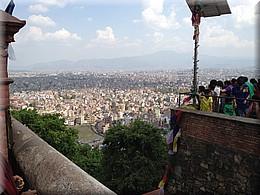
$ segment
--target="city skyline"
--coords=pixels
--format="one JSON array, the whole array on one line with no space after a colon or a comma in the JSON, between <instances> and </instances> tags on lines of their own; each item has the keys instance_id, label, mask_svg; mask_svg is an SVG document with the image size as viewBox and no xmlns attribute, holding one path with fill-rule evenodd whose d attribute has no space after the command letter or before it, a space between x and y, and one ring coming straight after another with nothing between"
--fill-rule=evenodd
<instances>
[{"instance_id":1,"label":"city skyline","mask_svg":"<svg viewBox=\"0 0 260 195\"><path fill-rule=\"evenodd\" d=\"M65 119L67 125L75 125L75 123L83 124L84 123L92 124L102 121L100 124L100 132L105 132L108 128L107 123L123 119L137 118L141 117L144 120L148 120L155 123L160 126L165 113L169 113L170 108L188 104L184 104L183 100L190 95L183 93L189 93L192 79L188 70L182 70L178 71L154 71L144 72L146 71L127 73L116 73L100 74L88 72L37 73L35 72L11 72L10 75L15 82L10 86L10 107L15 110L26 109L35 109L40 114L61 114L61 117ZM216 72L204 69L198 84L207 87L212 78L223 81L238 77L239 75L246 74L248 78L253 78L256 76L253 70L226 69Z\"/></svg>"},{"instance_id":2,"label":"city skyline","mask_svg":"<svg viewBox=\"0 0 260 195\"><path fill-rule=\"evenodd\" d=\"M14 1L16 5L12 15L27 22L26 26L19 31L15 36L16 42L12 44L17 60L8 62L10 67L29 66L36 63L47 62L63 59L68 60L75 61L83 59L110 58L129 56L135 56L148 54L162 50L171 50L180 53L187 53L193 51L193 28L191 24L191 14L185 0L177 0L173 1L165 0L134 0L130 1L114 0L109 1L77 0L35 0L25 1ZM251 59L255 59L255 14L254 10L258 0L243 1L241 0L228 0L232 14L224 15L220 17L206 18L202 18L200 34L200 54L206 54L216 56L243 57ZM10 0L5 0L0 2L0 7L4 10Z\"/></svg>"}]
</instances>

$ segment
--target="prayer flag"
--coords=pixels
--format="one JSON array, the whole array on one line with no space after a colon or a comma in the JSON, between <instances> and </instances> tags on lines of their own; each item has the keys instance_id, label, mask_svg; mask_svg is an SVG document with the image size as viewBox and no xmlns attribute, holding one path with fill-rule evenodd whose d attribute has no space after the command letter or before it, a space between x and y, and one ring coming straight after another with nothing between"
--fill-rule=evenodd
<instances>
[{"instance_id":1,"label":"prayer flag","mask_svg":"<svg viewBox=\"0 0 260 195\"><path fill-rule=\"evenodd\" d=\"M15 53L11 44L10 42L7 49L9 59L12 60L16 60L16 58Z\"/></svg>"},{"instance_id":2,"label":"prayer flag","mask_svg":"<svg viewBox=\"0 0 260 195\"><path fill-rule=\"evenodd\" d=\"M183 104L189 102L190 101L192 97L190 96L187 97L183 99Z\"/></svg>"}]
</instances>

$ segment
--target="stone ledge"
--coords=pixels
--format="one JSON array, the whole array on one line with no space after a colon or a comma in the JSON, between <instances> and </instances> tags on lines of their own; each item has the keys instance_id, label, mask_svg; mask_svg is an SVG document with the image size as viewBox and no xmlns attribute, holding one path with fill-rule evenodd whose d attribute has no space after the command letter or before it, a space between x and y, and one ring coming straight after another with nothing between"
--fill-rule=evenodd
<instances>
[{"instance_id":1,"label":"stone ledge","mask_svg":"<svg viewBox=\"0 0 260 195\"><path fill-rule=\"evenodd\" d=\"M81 169L60 153L48 144L28 128L12 117L13 135L13 139L14 143L13 148L14 156L17 162L20 166L28 181L33 189L37 189L38 193L42 195L70 195L99 194L114 195L115 193L88 174Z\"/></svg>"}]
</instances>

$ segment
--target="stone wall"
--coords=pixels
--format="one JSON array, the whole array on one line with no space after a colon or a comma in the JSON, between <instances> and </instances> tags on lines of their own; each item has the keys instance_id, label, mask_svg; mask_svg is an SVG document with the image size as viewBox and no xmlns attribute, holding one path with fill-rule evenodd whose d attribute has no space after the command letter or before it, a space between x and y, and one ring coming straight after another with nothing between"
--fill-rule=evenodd
<instances>
[{"instance_id":1,"label":"stone wall","mask_svg":"<svg viewBox=\"0 0 260 195\"><path fill-rule=\"evenodd\" d=\"M32 189L36 189L39 195L84 195L88 194L101 195L107 194L108 195L112 195L116 194L85 172L60 153L53 148L29 129L16 120L12 118L13 140L14 141L13 150L14 156L21 170L24 174Z\"/></svg>"},{"instance_id":2,"label":"stone wall","mask_svg":"<svg viewBox=\"0 0 260 195\"><path fill-rule=\"evenodd\" d=\"M182 134L180 145L177 155L176 167L174 168L179 171L176 181L172 185L176 187L178 191L190 194L260 194L260 125L259 120L239 117L232 117L224 114L187 110L183 110L183 114L181 126Z\"/></svg>"}]
</instances>

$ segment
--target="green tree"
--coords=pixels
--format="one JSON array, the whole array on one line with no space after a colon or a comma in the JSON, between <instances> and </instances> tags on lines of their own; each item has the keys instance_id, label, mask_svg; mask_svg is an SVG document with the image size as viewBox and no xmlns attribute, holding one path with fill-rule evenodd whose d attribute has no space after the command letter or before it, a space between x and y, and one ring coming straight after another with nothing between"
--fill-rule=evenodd
<instances>
[{"instance_id":1,"label":"green tree","mask_svg":"<svg viewBox=\"0 0 260 195\"><path fill-rule=\"evenodd\" d=\"M64 125L65 120L61 118L59 114L48 114L40 115L34 110L28 110L24 109L19 111L12 111L12 116L23 124L24 124L49 144L61 153L67 157L84 170L96 178L100 178L101 160L103 155L101 151L97 149L93 149L87 145L81 145L77 144L78 136L78 129L74 128L70 128Z\"/></svg>"},{"instance_id":2,"label":"green tree","mask_svg":"<svg viewBox=\"0 0 260 195\"><path fill-rule=\"evenodd\" d=\"M71 160L80 167L95 178L100 181L102 177L101 173L102 165L101 167L101 162L103 155L100 149L96 148L90 148L92 147L86 144L82 144L84 145L77 145L77 149L73 156Z\"/></svg>"},{"instance_id":3,"label":"green tree","mask_svg":"<svg viewBox=\"0 0 260 195\"><path fill-rule=\"evenodd\" d=\"M103 183L114 191L119 194L132 194L130 195L140 194L157 188L158 184L162 177L165 167L167 148L164 140L159 129L152 125L143 121L137 120L127 126L118 124L110 128L106 133L104 143L107 147L103 151Z\"/></svg>"},{"instance_id":4,"label":"green tree","mask_svg":"<svg viewBox=\"0 0 260 195\"><path fill-rule=\"evenodd\" d=\"M72 157L75 152L76 148L76 144L75 144L78 138L78 130L75 128L68 128L68 127L64 125L64 119L60 118L60 114L48 114L40 115L34 110L28 110L24 109L19 111L14 111L13 110L12 115L23 124L27 126L48 143L56 149L67 157L72 159Z\"/></svg>"}]
</instances>

